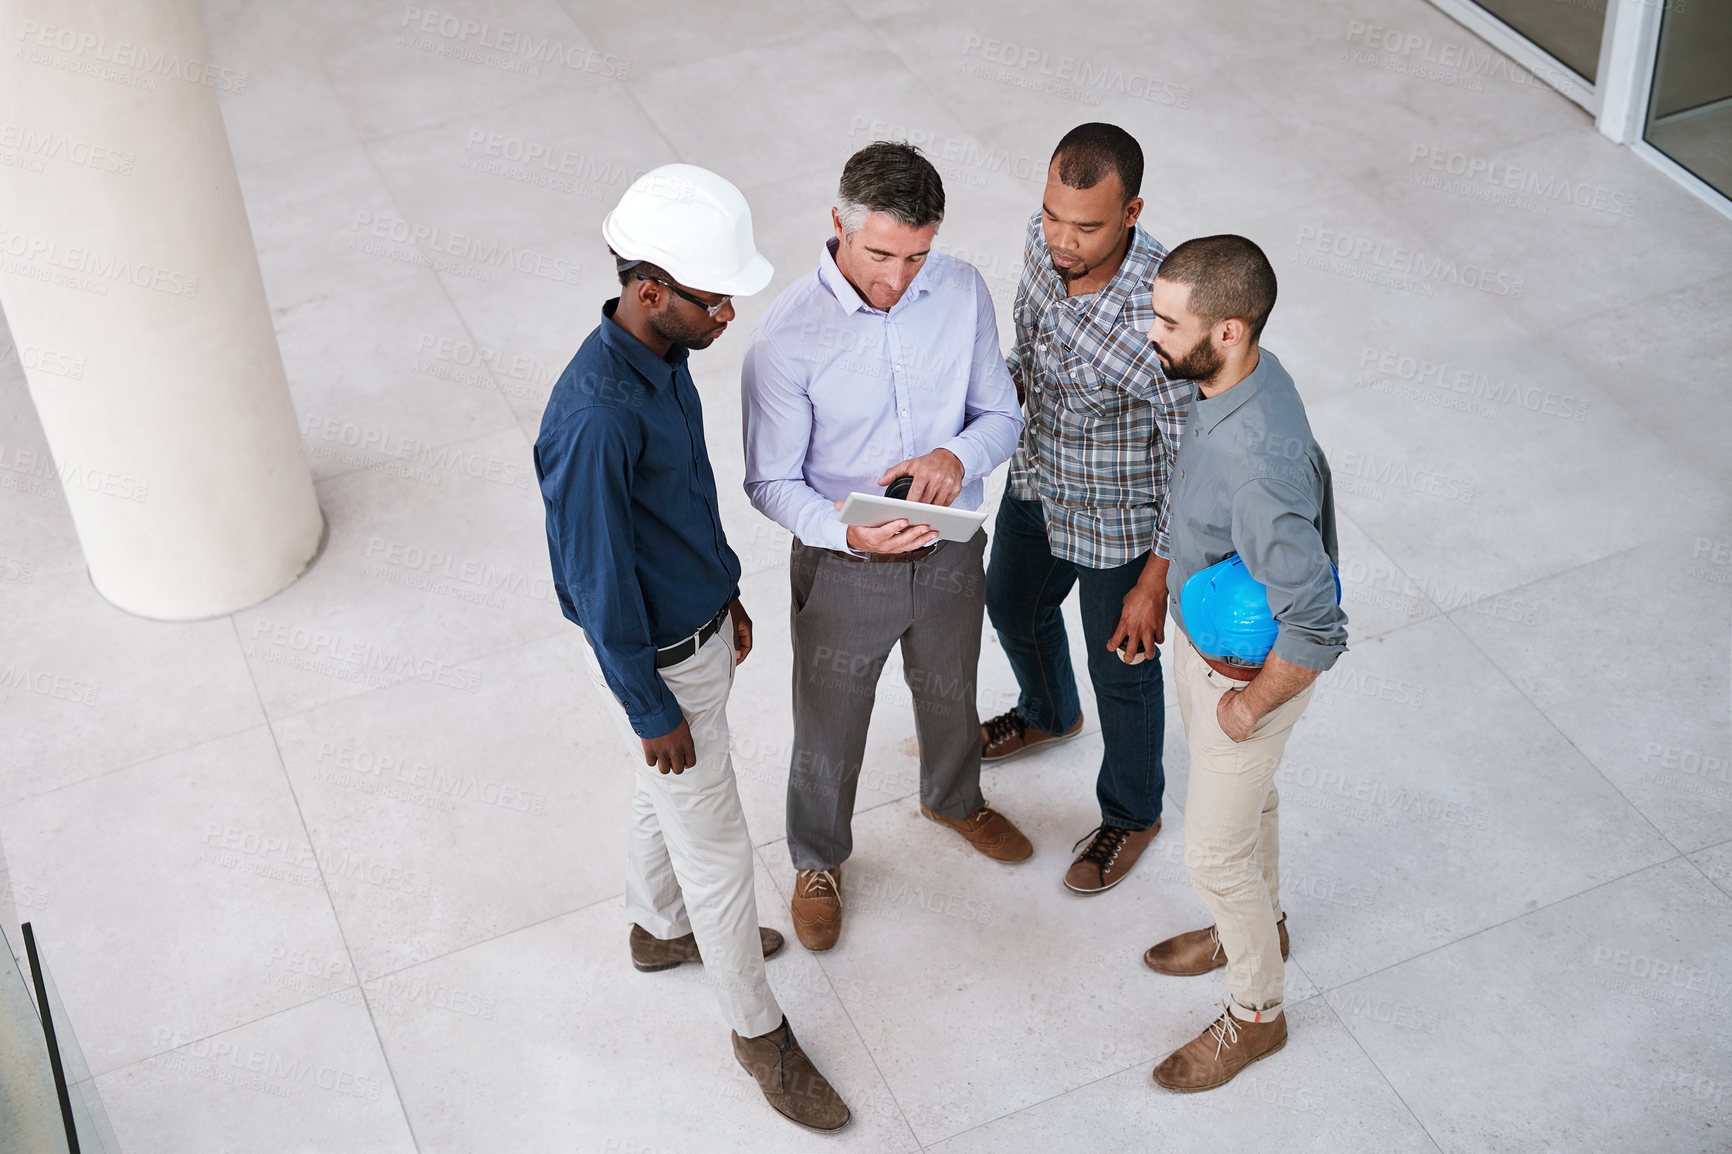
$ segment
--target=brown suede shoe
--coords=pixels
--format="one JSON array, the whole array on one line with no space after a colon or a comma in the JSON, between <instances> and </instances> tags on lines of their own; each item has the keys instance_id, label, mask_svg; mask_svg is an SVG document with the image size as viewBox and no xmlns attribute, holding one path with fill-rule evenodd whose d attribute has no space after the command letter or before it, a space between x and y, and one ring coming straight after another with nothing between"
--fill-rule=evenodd
<instances>
[{"instance_id":1,"label":"brown suede shoe","mask_svg":"<svg viewBox=\"0 0 1732 1154\"><path fill-rule=\"evenodd\" d=\"M962 836L977 851L997 861L1011 863L1027 860L1033 853L1032 844L1008 818L989 807L985 807L962 819L953 819L940 816L921 805L921 813L928 819L950 827Z\"/></svg>"},{"instance_id":2,"label":"brown suede shoe","mask_svg":"<svg viewBox=\"0 0 1732 1154\"><path fill-rule=\"evenodd\" d=\"M1173 976L1197 976L1225 966L1228 960L1219 940L1216 927L1212 925L1205 929L1183 933L1156 944L1145 951L1144 962L1151 970ZM1287 961L1289 954L1289 939L1284 916L1277 923L1282 960Z\"/></svg>"},{"instance_id":3,"label":"brown suede shoe","mask_svg":"<svg viewBox=\"0 0 1732 1154\"><path fill-rule=\"evenodd\" d=\"M791 903L791 912L797 936L803 945L811 951L828 950L834 946L839 935L842 919L842 904L840 896L840 865L827 870L797 870L795 890Z\"/></svg>"},{"instance_id":4,"label":"brown suede shoe","mask_svg":"<svg viewBox=\"0 0 1732 1154\"><path fill-rule=\"evenodd\" d=\"M1087 840L1088 846L1075 859L1064 876L1064 885L1073 892L1088 894L1103 892L1122 881L1160 830L1162 821L1158 819L1149 829L1138 831L1103 824L1072 846L1074 851Z\"/></svg>"},{"instance_id":5,"label":"brown suede shoe","mask_svg":"<svg viewBox=\"0 0 1732 1154\"><path fill-rule=\"evenodd\" d=\"M733 1032L732 1043L737 1061L758 1083L770 1105L783 1116L800 1125L820 1132L835 1132L846 1126L851 1118L849 1109L803 1051L784 1017L777 1029L759 1037L745 1038Z\"/></svg>"},{"instance_id":6,"label":"brown suede shoe","mask_svg":"<svg viewBox=\"0 0 1732 1154\"><path fill-rule=\"evenodd\" d=\"M658 939L634 923L631 930L629 941L633 967L641 972L655 972L669 969L687 962L702 962L693 933L674 939ZM784 944L783 936L772 928L760 927L759 934L764 958L768 959L780 951Z\"/></svg>"},{"instance_id":7,"label":"brown suede shoe","mask_svg":"<svg viewBox=\"0 0 1732 1154\"><path fill-rule=\"evenodd\" d=\"M1066 740L1079 734L1083 725L1083 716L1079 713L1077 721L1064 733L1050 733L1030 727L1014 707L1009 712L987 720L982 725L982 762L987 763L1003 761L1042 745Z\"/></svg>"},{"instance_id":8,"label":"brown suede shoe","mask_svg":"<svg viewBox=\"0 0 1732 1154\"><path fill-rule=\"evenodd\" d=\"M1161 1086L1177 1092L1193 1092L1211 1089L1224 1085L1249 1064L1282 1049L1287 1039L1286 1015L1278 1014L1273 1020L1257 1023L1239 1020L1224 1008L1222 1015L1196 1038L1171 1054L1154 1069L1153 1078Z\"/></svg>"}]
</instances>

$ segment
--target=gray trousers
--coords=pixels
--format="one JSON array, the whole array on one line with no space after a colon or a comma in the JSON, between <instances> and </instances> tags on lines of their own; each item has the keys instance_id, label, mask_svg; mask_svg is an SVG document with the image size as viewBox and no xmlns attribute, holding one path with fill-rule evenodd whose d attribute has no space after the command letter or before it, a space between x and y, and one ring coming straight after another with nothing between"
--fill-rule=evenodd
<instances>
[{"instance_id":1,"label":"gray trousers","mask_svg":"<svg viewBox=\"0 0 1732 1154\"><path fill-rule=\"evenodd\" d=\"M984 611L985 532L964 543L941 541L933 554L916 562L882 564L850 561L794 540L790 562L794 732L787 804L787 839L795 869L827 869L843 863L852 852L851 821L878 679L892 646L900 642L906 681L912 696L920 758L920 802L938 815L961 819L985 806L980 789L980 725L976 703L976 680Z\"/></svg>"}]
</instances>

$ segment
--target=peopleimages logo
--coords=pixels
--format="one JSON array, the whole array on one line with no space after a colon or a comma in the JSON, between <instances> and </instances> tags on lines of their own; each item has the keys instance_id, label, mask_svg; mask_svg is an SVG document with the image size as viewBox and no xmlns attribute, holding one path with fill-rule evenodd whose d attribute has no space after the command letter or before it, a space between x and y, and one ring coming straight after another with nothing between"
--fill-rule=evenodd
<instances>
[{"instance_id":1,"label":"peopleimages logo","mask_svg":"<svg viewBox=\"0 0 1732 1154\"><path fill-rule=\"evenodd\" d=\"M1444 361L1437 361L1365 345L1360 358L1361 382L1375 384L1393 380L1445 390L1469 398L1580 422L1586 420L1591 402L1587 399L1492 375L1477 368L1459 367Z\"/></svg>"},{"instance_id":2,"label":"peopleimages logo","mask_svg":"<svg viewBox=\"0 0 1732 1154\"><path fill-rule=\"evenodd\" d=\"M632 68L632 60L593 50L582 44L565 42L553 37L413 6L405 6L400 26L411 31L439 37L455 47L491 50L515 61L558 65L568 69L597 75L605 79L626 80Z\"/></svg>"},{"instance_id":3,"label":"peopleimages logo","mask_svg":"<svg viewBox=\"0 0 1732 1154\"><path fill-rule=\"evenodd\" d=\"M190 83L244 94L249 76L245 71L221 67L194 59L183 59L180 55L124 41L110 42L107 37L66 27L24 20L17 38L28 48L51 49L92 62L136 70L155 77L171 77Z\"/></svg>"},{"instance_id":4,"label":"peopleimages logo","mask_svg":"<svg viewBox=\"0 0 1732 1154\"><path fill-rule=\"evenodd\" d=\"M1055 57L1049 50L1031 45L1023 46L970 32L965 37L962 55L1013 71L999 74L973 72L998 82L1097 105L1106 94L1123 94L1136 99L1182 108L1189 108L1192 89L1144 71L1128 71L1119 67L1099 65L1078 57L1063 55ZM970 71L966 61L962 69Z\"/></svg>"},{"instance_id":5,"label":"peopleimages logo","mask_svg":"<svg viewBox=\"0 0 1732 1154\"><path fill-rule=\"evenodd\" d=\"M199 278L158 265L136 261L108 252L83 246L64 245L58 239L28 235L0 229L0 253L15 260L7 262L6 271L41 279L51 279L57 275L70 275L68 286L106 296L109 284L127 284L169 295L196 298L200 287Z\"/></svg>"},{"instance_id":6,"label":"peopleimages logo","mask_svg":"<svg viewBox=\"0 0 1732 1154\"><path fill-rule=\"evenodd\" d=\"M136 161L134 154L95 144L85 140L50 131L44 132L13 123L0 123L0 148L15 151L38 160L49 159L120 175L131 175Z\"/></svg>"},{"instance_id":7,"label":"peopleimages logo","mask_svg":"<svg viewBox=\"0 0 1732 1154\"><path fill-rule=\"evenodd\" d=\"M1423 144L1414 144L1410 150L1409 165L1471 184L1482 183L1497 191L1535 198L1543 215L1545 202L1564 202L1582 208L1618 216L1636 216L1640 199L1627 193L1546 173L1521 165ZM1446 191L1455 191L1449 183L1444 182L1434 185ZM1431 174L1413 173L1414 178Z\"/></svg>"},{"instance_id":8,"label":"peopleimages logo","mask_svg":"<svg viewBox=\"0 0 1732 1154\"><path fill-rule=\"evenodd\" d=\"M1454 284L1499 296L1521 299L1525 291L1525 279L1470 263L1462 264L1448 258L1430 256L1416 249L1312 225L1302 225L1295 242L1306 255L1312 253L1341 259L1422 283Z\"/></svg>"},{"instance_id":9,"label":"peopleimages logo","mask_svg":"<svg viewBox=\"0 0 1732 1154\"><path fill-rule=\"evenodd\" d=\"M349 246L382 255L394 255L382 248L355 243L371 239L395 243L474 265L502 268L562 283L575 284L581 280L581 266L566 259L497 241L486 241L469 234L449 231L438 226L415 223L390 215L379 215L359 209L350 228L358 236L350 238Z\"/></svg>"},{"instance_id":10,"label":"peopleimages logo","mask_svg":"<svg viewBox=\"0 0 1732 1154\"><path fill-rule=\"evenodd\" d=\"M1543 71L1521 67L1494 50L1435 40L1427 35L1350 19L1345 38L1349 44L1364 45L1364 54L1353 57L1363 63L1374 63L1389 70L1429 79L1481 89L1481 78L1501 79L1513 84L1540 87L1548 85L1570 96L1579 95L1579 88L1561 68L1547 68Z\"/></svg>"}]
</instances>

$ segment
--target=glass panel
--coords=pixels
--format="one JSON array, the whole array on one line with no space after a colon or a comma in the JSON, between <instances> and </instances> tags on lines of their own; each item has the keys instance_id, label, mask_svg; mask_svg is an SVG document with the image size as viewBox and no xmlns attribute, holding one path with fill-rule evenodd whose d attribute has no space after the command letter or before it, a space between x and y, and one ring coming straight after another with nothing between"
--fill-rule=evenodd
<instances>
[{"instance_id":1,"label":"glass panel","mask_svg":"<svg viewBox=\"0 0 1732 1154\"><path fill-rule=\"evenodd\" d=\"M42 942L38 936L37 953L70 1100L81 1154L120 1154L119 1147L68 1015L55 985Z\"/></svg>"},{"instance_id":2,"label":"glass panel","mask_svg":"<svg viewBox=\"0 0 1732 1154\"><path fill-rule=\"evenodd\" d=\"M1667 4L1663 12L1645 140L1724 195L1732 196L1732 3L1682 5Z\"/></svg>"},{"instance_id":3,"label":"glass panel","mask_svg":"<svg viewBox=\"0 0 1732 1154\"><path fill-rule=\"evenodd\" d=\"M0 958L0 1154L40 1154L68 1149L43 1032L29 984L8 944Z\"/></svg>"},{"instance_id":4,"label":"glass panel","mask_svg":"<svg viewBox=\"0 0 1732 1154\"><path fill-rule=\"evenodd\" d=\"M1591 83L1595 82L1605 21L1606 0L1477 0L1480 6Z\"/></svg>"}]
</instances>

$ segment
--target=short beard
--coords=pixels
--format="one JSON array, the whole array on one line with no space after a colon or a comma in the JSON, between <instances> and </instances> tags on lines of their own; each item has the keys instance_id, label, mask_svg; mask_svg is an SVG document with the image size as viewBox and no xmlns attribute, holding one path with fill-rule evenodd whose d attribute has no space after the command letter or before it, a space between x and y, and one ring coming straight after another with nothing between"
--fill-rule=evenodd
<instances>
[{"instance_id":1,"label":"short beard","mask_svg":"<svg viewBox=\"0 0 1732 1154\"><path fill-rule=\"evenodd\" d=\"M1164 373L1169 379L1178 380L1206 381L1215 376L1224 366L1224 353L1214 348L1206 336L1181 357L1167 356L1171 363ZM1158 353L1166 351L1157 346Z\"/></svg>"},{"instance_id":2,"label":"short beard","mask_svg":"<svg viewBox=\"0 0 1732 1154\"><path fill-rule=\"evenodd\" d=\"M1094 266L1083 263L1079 261L1079 263L1069 268L1062 267L1055 262L1052 265L1053 270L1062 280L1069 282L1078 280L1090 273Z\"/></svg>"},{"instance_id":3,"label":"short beard","mask_svg":"<svg viewBox=\"0 0 1732 1154\"><path fill-rule=\"evenodd\" d=\"M710 346L716 338L714 334L715 324L711 322L702 325L690 324L674 319L671 315L673 308L672 303L659 314L649 318L649 326L661 336L672 344L692 350L701 350Z\"/></svg>"}]
</instances>

